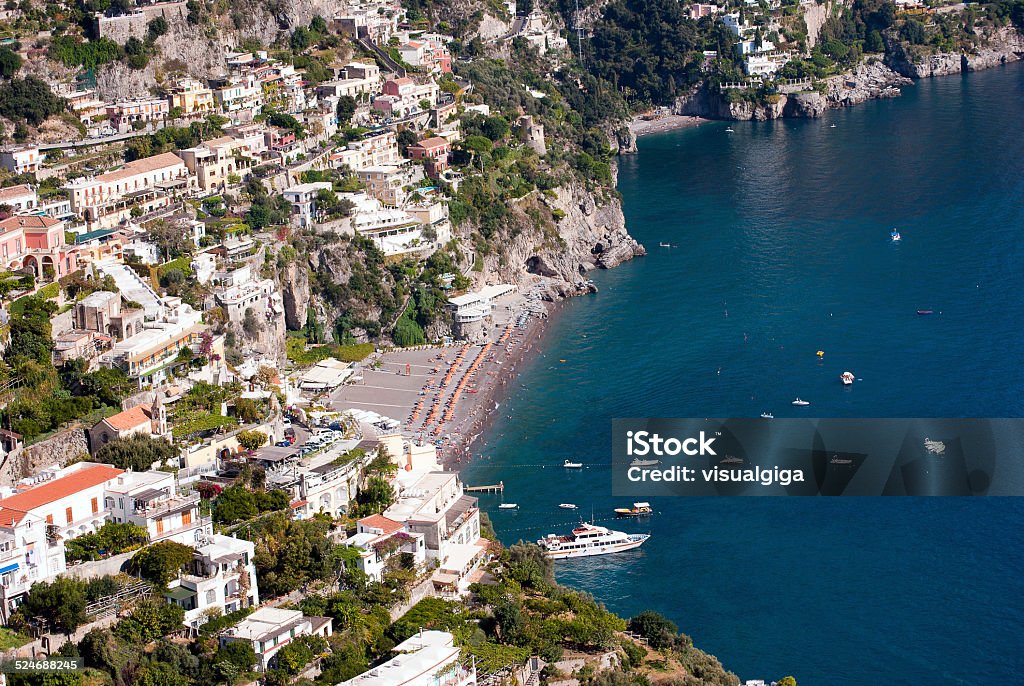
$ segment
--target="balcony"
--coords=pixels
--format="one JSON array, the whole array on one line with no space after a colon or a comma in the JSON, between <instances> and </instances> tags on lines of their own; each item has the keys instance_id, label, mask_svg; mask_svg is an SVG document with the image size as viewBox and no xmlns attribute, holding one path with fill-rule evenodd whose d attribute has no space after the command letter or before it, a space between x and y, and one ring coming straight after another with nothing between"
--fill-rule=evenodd
<instances>
[{"instance_id":1,"label":"balcony","mask_svg":"<svg viewBox=\"0 0 1024 686\"><path fill-rule=\"evenodd\" d=\"M162 516L168 514L197 508L201 496L197 493L190 493L186 495L180 495L170 498L149 503L141 507L137 505L134 512L136 516L148 519Z\"/></svg>"}]
</instances>

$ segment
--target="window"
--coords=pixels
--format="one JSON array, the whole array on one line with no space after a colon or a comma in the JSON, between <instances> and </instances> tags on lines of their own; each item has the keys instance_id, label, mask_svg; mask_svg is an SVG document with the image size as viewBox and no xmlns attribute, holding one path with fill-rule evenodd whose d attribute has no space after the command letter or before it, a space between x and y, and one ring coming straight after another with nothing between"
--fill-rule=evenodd
<instances>
[{"instance_id":1,"label":"window","mask_svg":"<svg viewBox=\"0 0 1024 686\"><path fill-rule=\"evenodd\" d=\"M216 591L212 589L206 592L206 605L212 605L216 603Z\"/></svg>"},{"instance_id":2,"label":"window","mask_svg":"<svg viewBox=\"0 0 1024 686\"><path fill-rule=\"evenodd\" d=\"M95 497L91 499L91 503L92 513L95 514L99 511L98 500L99 499Z\"/></svg>"},{"instance_id":3,"label":"window","mask_svg":"<svg viewBox=\"0 0 1024 686\"><path fill-rule=\"evenodd\" d=\"M155 520L156 526L157 535L161 535L164 531L164 521L162 518L158 518Z\"/></svg>"},{"instance_id":4,"label":"window","mask_svg":"<svg viewBox=\"0 0 1024 686\"><path fill-rule=\"evenodd\" d=\"M192 515L191 510L182 514L182 526L186 526L192 523Z\"/></svg>"},{"instance_id":5,"label":"window","mask_svg":"<svg viewBox=\"0 0 1024 686\"><path fill-rule=\"evenodd\" d=\"M67 507L66 510L66 520L68 524L72 523L74 521L73 516L73 512L72 507Z\"/></svg>"},{"instance_id":6,"label":"window","mask_svg":"<svg viewBox=\"0 0 1024 686\"><path fill-rule=\"evenodd\" d=\"M54 524L53 518L53 514L48 514L45 519L46 523L51 525Z\"/></svg>"}]
</instances>

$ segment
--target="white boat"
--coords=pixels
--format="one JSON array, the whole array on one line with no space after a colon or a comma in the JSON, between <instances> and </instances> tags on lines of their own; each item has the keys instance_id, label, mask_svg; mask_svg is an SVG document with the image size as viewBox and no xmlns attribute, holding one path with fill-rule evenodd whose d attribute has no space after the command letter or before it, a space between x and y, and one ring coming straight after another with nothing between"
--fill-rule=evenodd
<instances>
[{"instance_id":1,"label":"white boat","mask_svg":"<svg viewBox=\"0 0 1024 686\"><path fill-rule=\"evenodd\" d=\"M670 248L672 247L671 244L667 243L659 242L659 247L666 248Z\"/></svg>"},{"instance_id":2,"label":"white boat","mask_svg":"<svg viewBox=\"0 0 1024 686\"><path fill-rule=\"evenodd\" d=\"M573 462L567 458L563 464L564 467L570 469L582 469L584 463L578 462Z\"/></svg>"},{"instance_id":3,"label":"white boat","mask_svg":"<svg viewBox=\"0 0 1024 686\"><path fill-rule=\"evenodd\" d=\"M725 132L729 133L733 133L734 131L731 127L727 127L725 131Z\"/></svg>"},{"instance_id":4,"label":"white boat","mask_svg":"<svg viewBox=\"0 0 1024 686\"><path fill-rule=\"evenodd\" d=\"M851 385L855 382L855 377L853 373L848 371L845 371L841 374L840 379L844 385Z\"/></svg>"},{"instance_id":5,"label":"white boat","mask_svg":"<svg viewBox=\"0 0 1024 686\"><path fill-rule=\"evenodd\" d=\"M835 125L834 123L830 125L830 128L836 128L836 123Z\"/></svg>"},{"instance_id":6,"label":"white boat","mask_svg":"<svg viewBox=\"0 0 1024 686\"><path fill-rule=\"evenodd\" d=\"M643 460L638 458L634 458L629 465L632 467L651 467L660 464L660 460Z\"/></svg>"},{"instance_id":7,"label":"white boat","mask_svg":"<svg viewBox=\"0 0 1024 686\"><path fill-rule=\"evenodd\" d=\"M810 405L809 401L802 400L799 397L794 400L791 404L795 406L806 406Z\"/></svg>"},{"instance_id":8,"label":"white boat","mask_svg":"<svg viewBox=\"0 0 1024 686\"><path fill-rule=\"evenodd\" d=\"M764 412L760 414L761 419L762 418L770 419L774 419L774 415L772 413L768 412Z\"/></svg>"},{"instance_id":9,"label":"white boat","mask_svg":"<svg viewBox=\"0 0 1024 686\"><path fill-rule=\"evenodd\" d=\"M628 534L624 532L611 530L582 521L567 537L551 534L537 541L547 556L556 559L577 558L622 552L636 548L643 544L650 536L649 534Z\"/></svg>"},{"instance_id":10,"label":"white boat","mask_svg":"<svg viewBox=\"0 0 1024 686\"><path fill-rule=\"evenodd\" d=\"M499 509L518 509L519 507L517 503L504 503L498 505Z\"/></svg>"},{"instance_id":11,"label":"white boat","mask_svg":"<svg viewBox=\"0 0 1024 686\"><path fill-rule=\"evenodd\" d=\"M577 505L570 503L562 503L558 505L560 508L569 510L573 510L577 509Z\"/></svg>"},{"instance_id":12,"label":"white boat","mask_svg":"<svg viewBox=\"0 0 1024 686\"><path fill-rule=\"evenodd\" d=\"M740 464L744 463L744 459L734 456L728 455L721 460L720 459L720 464Z\"/></svg>"},{"instance_id":13,"label":"white boat","mask_svg":"<svg viewBox=\"0 0 1024 686\"><path fill-rule=\"evenodd\" d=\"M890 234L891 242L901 242L901 234L897 230L893 229Z\"/></svg>"}]
</instances>

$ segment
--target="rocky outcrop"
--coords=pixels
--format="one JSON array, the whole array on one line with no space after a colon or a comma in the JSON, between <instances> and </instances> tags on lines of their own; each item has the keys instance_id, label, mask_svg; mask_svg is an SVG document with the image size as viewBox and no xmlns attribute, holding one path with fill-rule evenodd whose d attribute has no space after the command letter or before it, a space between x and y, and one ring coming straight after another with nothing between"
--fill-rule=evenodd
<instances>
[{"instance_id":1,"label":"rocky outcrop","mask_svg":"<svg viewBox=\"0 0 1024 686\"><path fill-rule=\"evenodd\" d=\"M302 328L305 324L311 296L308 274L306 266L298 262L292 262L284 267L280 274L281 291L286 325L289 330L296 330Z\"/></svg>"},{"instance_id":2,"label":"rocky outcrop","mask_svg":"<svg viewBox=\"0 0 1024 686\"><path fill-rule=\"evenodd\" d=\"M39 472L44 469L53 465L65 466L90 453L85 428L74 428L57 434L50 438L4 456L0 461L0 485L12 486L21 479Z\"/></svg>"},{"instance_id":3,"label":"rocky outcrop","mask_svg":"<svg viewBox=\"0 0 1024 686\"><path fill-rule=\"evenodd\" d=\"M637 153L637 137L633 130L628 126L622 126L617 128L609 134L609 139L613 153L621 155Z\"/></svg>"},{"instance_id":4,"label":"rocky outcrop","mask_svg":"<svg viewBox=\"0 0 1024 686\"><path fill-rule=\"evenodd\" d=\"M678 99L675 104L675 111L680 114L716 119L747 121L751 120L760 121L779 118L814 118L822 116L828 109L852 106L870 99L895 97L900 94L900 86L911 83L910 79L899 75L876 58L860 64L853 72L826 79L824 92L808 91L772 95L768 102L754 102L747 100L730 103L725 95L712 88L706 86Z\"/></svg>"},{"instance_id":5,"label":"rocky outcrop","mask_svg":"<svg viewBox=\"0 0 1024 686\"><path fill-rule=\"evenodd\" d=\"M978 34L976 47L971 52L959 53L928 52L925 48L909 45L892 36L888 36L888 53L886 59L888 65L898 73L910 78L916 79L956 74L968 71L976 71L989 68L1024 58L1024 36L1012 26L1005 26L988 33Z\"/></svg>"}]
</instances>

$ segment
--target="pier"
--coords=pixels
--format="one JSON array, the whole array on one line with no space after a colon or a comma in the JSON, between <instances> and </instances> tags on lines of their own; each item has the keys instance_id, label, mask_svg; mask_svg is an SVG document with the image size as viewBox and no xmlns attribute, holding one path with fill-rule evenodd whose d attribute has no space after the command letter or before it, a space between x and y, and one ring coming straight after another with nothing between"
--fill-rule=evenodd
<instances>
[{"instance_id":1,"label":"pier","mask_svg":"<svg viewBox=\"0 0 1024 686\"><path fill-rule=\"evenodd\" d=\"M465 492L492 493L500 493L504 491L504 485L502 480L498 484L479 486L466 486L464 489Z\"/></svg>"}]
</instances>

